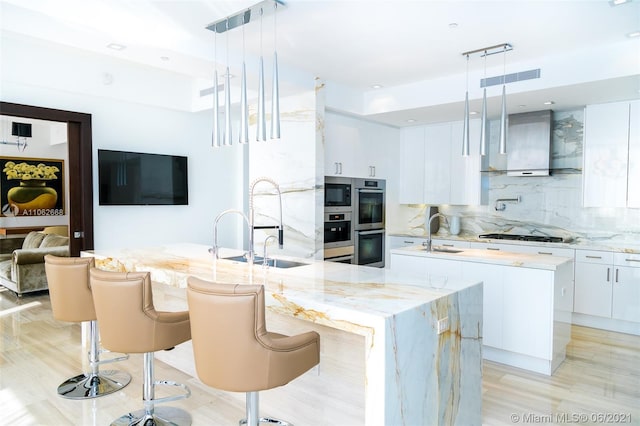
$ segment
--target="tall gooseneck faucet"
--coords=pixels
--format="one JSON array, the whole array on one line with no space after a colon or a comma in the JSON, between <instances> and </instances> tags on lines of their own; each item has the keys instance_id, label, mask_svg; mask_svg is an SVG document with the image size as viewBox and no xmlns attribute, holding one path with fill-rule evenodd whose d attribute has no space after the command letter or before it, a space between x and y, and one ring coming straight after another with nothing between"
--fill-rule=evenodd
<instances>
[{"instance_id":1,"label":"tall gooseneck faucet","mask_svg":"<svg viewBox=\"0 0 640 426\"><path fill-rule=\"evenodd\" d=\"M449 225L447 217L444 214L440 213L435 213L430 217L427 225L428 229L428 239L426 243L426 251L431 253L432 247L431 225L431 224L434 218L438 217L442 217L447 224L448 225Z\"/></svg>"},{"instance_id":2,"label":"tall gooseneck faucet","mask_svg":"<svg viewBox=\"0 0 640 426\"><path fill-rule=\"evenodd\" d=\"M225 215L231 213L239 214L243 217L250 235L252 235L251 226L250 222L246 215L242 211L233 209L229 209L224 211L217 215L214 222L214 229L213 240L214 238L213 247L213 253L216 259L220 258L219 257L219 252L217 238L217 229L219 220ZM249 260L252 264L254 259L253 246L250 240L249 247Z\"/></svg>"},{"instance_id":3,"label":"tall gooseneck faucet","mask_svg":"<svg viewBox=\"0 0 640 426\"><path fill-rule=\"evenodd\" d=\"M261 177L254 180L250 185L249 198L249 209L250 215L249 225L250 229L249 244L251 253L254 253L254 229L278 229L278 240L279 248L282 249L283 247L284 236L283 231L284 231L282 215L282 195L278 184L270 178L265 177ZM260 182L268 182L276 189L279 201L279 225L271 226L256 226L255 223L254 192L255 186Z\"/></svg>"}]
</instances>

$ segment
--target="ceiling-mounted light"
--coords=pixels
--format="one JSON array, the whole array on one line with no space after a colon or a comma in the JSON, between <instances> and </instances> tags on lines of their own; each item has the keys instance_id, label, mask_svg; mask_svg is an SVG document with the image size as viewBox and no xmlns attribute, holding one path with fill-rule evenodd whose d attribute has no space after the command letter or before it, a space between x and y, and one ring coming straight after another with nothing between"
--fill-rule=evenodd
<instances>
[{"instance_id":1,"label":"ceiling-mounted light","mask_svg":"<svg viewBox=\"0 0 640 426\"><path fill-rule=\"evenodd\" d=\"M212 147L220 147L220 134L219 111L219 97L218 84L217 61L217 31L214 35L214 71L213 94L213 117L212 140Z\"/></svg>"},{"instance_id":2,"label":"ceiling-mounted light","mask_svg":"<svg viewBox=\"0 0 640 426\"><path fill-rule=\"evenodd\" d=\"M280 119L279 96L278 66L277 55L277 42L276 38L277 34L277 22L276 20L278 3L277 5L277 1L274 5L274 10L273 14L274 18L274 26L273 30L274 34L274 54L272 90L272 104L271 127L271 139L280 139Z\"/></svg>"},{"instance_id":3,"label":"ceiling-mounted light","mask_svg":"<svg viewBox=\"0 0 640 426\"><path fill-rule=\"evenodd\" d=\"M264 73L262 19L265 13L275 13L276 8L284 5L281 0L264 0L239 12L209 24L206 28L217 33L227 32L239 26L242 26L260 17L260 48L257 128L256 135L256 140L266 140L266 126ZM275 16L274 19L274 63L271 134L273 138L280 138L280 131L279 90L278 76L277 53L275 47ZM243 33L243 61L242 70L240 119L241 123L239 132L241 144L248 141L248 108L246 96L246 67L244 57L245 46L244 31ZM232 76L230 72L228 32L227 34L227 64L225 76L225 111L226 115L225 134L223 143L230 146L232 134L230 100L230 80ZM217 72L216 70L214 89L214 95L216 94L217 84Z\"/></svg>"},{"instance_id":4,"label":"ceiling-mounted light","mask_svg":"<svg viewBox=\"0 0 640 426\"><path fill-rule=\"evenodd\" d=\"M121 44L115 43L109 43L106 47L113 50L120 51L125 49L126 47L126 46Z\"/></svg>"},{"instance_id":5,"label":"ceiling-mounted light","mask_svg":"<svg viewBox=\"0 0 640 426\"><path fill-rule=\"evenodd\" d=\"M487 53L485 50L484 55L484 76L482 108L481 120L480 139L480 152L481 156L486 156L486 134L487 110L486 79L486 67Z\"/></svg>"},{"instance_id":6,"label":"ceiling-mounted light","mask_svg":"<svg viewBox=\"0 0 640 426\"><path fill-rule=\"evenodd\" d=\"M543 103L545 104L543 105L552 105L556 103L553 101L547 101Z\"/></svg>"},{"instance_id":7,"label":"ceiling-mounted light","mask_svg":"<svg viewBox=\"0 0 640 426\"><path fill-rule=\"evenodd\" d=\"M629 38L633 38L640 37L640 31L634 31L629 33L628 33L625 35Z\"/></svg>"},{"instance_id":8,"label":"ceiling-mounted light","mask_svg":"<svg viewBox=\"0 0 640 426\"><path fill-rule=\"evenodd\" d=\"M462 156L469 156L470 147L469 146L469 104L468 81L468 70L469 56L467 53L466 76L466 85L465 102L463 124L463 131Z\"/></svg>"},{"instance_id":9,"label":"ceiling-mounted light","mask_svg":"<svg viewBox=\"0 0 640 426\"><path fill-rule=\"evenodd\" d=\"M506 60L507 44L505 44L503 50L503 77L502 104L500 122L499 154L506 154L507 125L507 118L506 95Z\"/></svg>"}]
</instances>

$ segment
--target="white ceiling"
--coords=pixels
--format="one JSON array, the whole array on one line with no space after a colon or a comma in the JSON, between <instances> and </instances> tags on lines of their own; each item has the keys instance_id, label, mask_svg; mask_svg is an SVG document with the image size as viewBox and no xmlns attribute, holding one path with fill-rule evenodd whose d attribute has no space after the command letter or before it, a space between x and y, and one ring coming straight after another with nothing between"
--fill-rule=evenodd
<instances>
[{"instance_id":1,"label":"white ceiling","mask_svg":"<svg viewBox=\"0 0 640 426\"><path fill-rule=\"evenodd\" d=\"M390 88L465 72L466 61L461 52L507 42L515 48L505 56L509 62L529 62L538 58L557 55L624 42L628 33L640 30L640 2L636 1L614 7L608 0L570 1L516 0L490 1L349 0L289 0L277 13L277 48L280 67L294 74L316 77L366 92L375 84ZM213 71L214 35L205 25L255 4L254 0L215 1L193 0L0 0L0 26L4 30L170 70L199 78L209 79ZM637 75L632 78L567 87L550 93L531 93L521 99L511 98L511 105L553 98L559 110L582 104L638 97L639 81ZM259 21L217 36L217 61L224 64L228 43L232 63L241 56L244 35L246 56L260 56L260 25ZM460 104L445 105L373 115L368 118L395 125L404 125L407 118L433 122L459 112ZM270 56L274 46L273 15L263 17L263 51ZM481 71L485 62L477 58L468 62L470 71ZM488 67L502 66L502 54L488 57ZM111 42L127 46L121 52L106 47ZM638 52L638 66L640 75L640 52Z\"/></svg>"}]
</instances>

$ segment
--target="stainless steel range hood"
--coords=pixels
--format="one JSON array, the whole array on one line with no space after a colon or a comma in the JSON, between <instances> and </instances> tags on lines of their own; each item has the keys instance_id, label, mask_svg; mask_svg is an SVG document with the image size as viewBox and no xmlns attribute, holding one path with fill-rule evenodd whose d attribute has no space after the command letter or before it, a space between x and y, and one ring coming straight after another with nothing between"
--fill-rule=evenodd
<instances>
[{"instance_id":1,"label":"stainless steel range hood","mask_svg":"<svg viewBox=\"0 0 640 426\"><path fill-rule=\"evenodd\" d=\"M551 156L552 120L552 110L543 110L509 115L508 123L507 156L507 176L548 176L549 172Z\"/></svg>"}]
</instances>

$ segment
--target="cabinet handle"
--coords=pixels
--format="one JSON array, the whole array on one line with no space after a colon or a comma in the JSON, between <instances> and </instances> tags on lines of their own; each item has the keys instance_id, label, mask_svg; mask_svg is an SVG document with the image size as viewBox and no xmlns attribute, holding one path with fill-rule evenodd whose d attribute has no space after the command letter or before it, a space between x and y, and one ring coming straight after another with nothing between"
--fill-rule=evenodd
<instances>
[{"instance_id":1,"label":"cabinet handle","mask_svg":"<svg viewBox=\"0 0 640 426\"><path fill-rule=\"evenodd\" d=\"M486 249L488 250L499 251L500 251L500 248L487 247Z\"/></svg>"},{"instance_id":2,"label":"cabinet handle","mask_svg":"<svg viewBox=\"0 0 640 426\"><path fill-rule=\"evenodd\" d=\"M335 172L333 173L337 175L338 173L338 162L334 162Z\"/></svg>"},{"instance_id":3,"label":"cabinet handle","mask_svg":"<svg viewBox=\"0 0 640 426\"><path fill-rule=\"evenodd\" d=\"M620 269L616 268L615 277L615 282L617 283L619 282L618 277L619 270Z\"/></svg>"},{"instance_id":4,"label":"cabinet handle","mask_svg":"<svg viewBox=\"0 0 640 426\"><path fill-rule=\"evenodd\" d=\"M586 258L595 259L602 259L602 257L600 256L592 256L589 255L585 256Z\"/></svg>"},{"instance_id":5,"label":"cabinet handle","mask_svg":"<svg viewBox=\"0 0 640 426\"><path fill-rule=\"evenodd\" d=\"M629 259L625 259L625 261L630 262L640 262L640 259L631 259L627 258Z\"/></svg>"},{"instance_id":6,"label":"cabinet handle","mask_svg":"<svg viewBox=\"0 0 640 426\"><path fill-rule=\"evenodd\" d=\"M441 244L442 246L449 247L454 247L454 245L452 244L443 244L445 243Z\"/></svg>"},{"instance_id":7,"label":"cabinet handle","mask_svg":"<svg viewBox=\"0 0 640 426\"><path fill-rule=\"evenodd\" d=\"M375 177L376 175L376 171L375 166L371 166L372 170L372 177Z\"/></svg>"},{"instance_id":8,"label":"cabinet handle","mask_svg":"<svg viewBox=\"0 0 640 426\"><path fill-rule=\"evenodd\" d=\"M545 255L551 255L554 253L550 252L544 252L538 251L538 254Z\"/></svg>"},{"instance_id":9,"label":"cabinet handle","mask_svg":"<svg viewBox=\"0 0 640 426\"><path fill-rule=\"evenodd\" d=\"M414 241L403 241L403 243L408 244L414 244Z\"/></svg>"},{"instance_id":10,"label":"cabinet handle","mask_svg":"<svg viewBox=\"0 0 640 426\"><path fill-rule=\"evenodd\" d=\"M605 281L609 282L610 280L610 268L607 268L607 280Z\"/></svg>"},{"instance_id":11,"label":"cabinet handle","mask_svg":"<svg viewBox=\"0 0 640 426\"><path fill-rule=\"evenodd\" d=\"M342 166L343 166L341 161L340 163L339 161L339 174L341 174L342 176L343 171Z\"/></svg>"}]
</instances>

